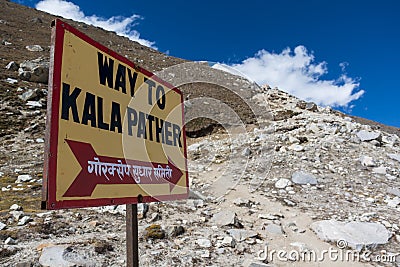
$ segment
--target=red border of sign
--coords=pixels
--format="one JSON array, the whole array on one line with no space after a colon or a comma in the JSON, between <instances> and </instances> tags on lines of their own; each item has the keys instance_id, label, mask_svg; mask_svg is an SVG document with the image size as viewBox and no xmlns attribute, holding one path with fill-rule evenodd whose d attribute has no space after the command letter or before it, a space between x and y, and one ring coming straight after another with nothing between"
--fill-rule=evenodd
<instances>
[{"instance_id":1,"label":"red border of sign","mask_svg":"<svg viewBox=\"0 0 400 267\"><path fill-rule=\"evenodd\" d=\"M186 135L184 119L184 114L183 95L181 91L169 83L162 80L151 72L144 69L136 65L124 57L95 41L83 33L74 28L70 25L58 19L52 21L51 44L50 66L48 90L46 131L45 152L42 194L42 209L54 209L75 208L125 204L136 204L140 202L154 202L174 200L187 198L189 194L189 181L188 176ZM57 162L58 150L57 152L58 136L61 75L64 35L65 31L69 31L81 39L105 53L128 65L147 76L180 94L181 98L182 118L183 126L182 130L183 134L186 175L187 192L183 194L153 196L114 198L87 199L56 201L56 182Z\"/></svg>"}]
</instances>

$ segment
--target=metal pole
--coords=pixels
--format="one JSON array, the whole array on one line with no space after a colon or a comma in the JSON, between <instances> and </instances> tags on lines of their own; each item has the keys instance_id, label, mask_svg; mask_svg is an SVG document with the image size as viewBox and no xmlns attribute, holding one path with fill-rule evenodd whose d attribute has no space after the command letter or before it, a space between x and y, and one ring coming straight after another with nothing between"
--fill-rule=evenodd
<instances>
[{"instance_id":1,"label":"metal pole","mask_svg":"<svg viewBox=\"0 0 400 267\"><path fill-rule=\"evenodd\" d=\"M126 204L126 243L127 263L127 267L139 267L139 260L138 237L138 227L137 208L137 204Z\"/></svg>"}]
</instances>

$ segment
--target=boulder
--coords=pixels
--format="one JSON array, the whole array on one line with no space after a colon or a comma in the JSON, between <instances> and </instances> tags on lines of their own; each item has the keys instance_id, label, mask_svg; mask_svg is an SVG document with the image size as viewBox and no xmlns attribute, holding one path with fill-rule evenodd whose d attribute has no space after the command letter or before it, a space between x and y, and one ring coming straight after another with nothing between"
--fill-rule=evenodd
<instances>
[{"instance_id":1,"label":"boulder","mask_svg":"<svg viewBox=\"0 0 400 267\"><path fill-rule=\"evenodd\" d=\"M211 217L211 222L219 226L223 226L232 225L239 227L242 226L237 218L236 213L228 210L225 210L218 213L214 214L212 218Z\"/></svg>"},{"instance_id":2,"label":"boulder","mask_svg":"<svg viewBox=\"0 0 400 267\"><path fill-rule=\"evenodd\" d=\"M283 189L290 185L291 185L291 184L290 180L283 178L279 179L275 184L275 188L279 189Z\"/></svg>"},{"instance_id":3,"label":"boulder","mask_svg":"<svg viewBox=\"0 0 400 267\"><path fill-rule=\"evenodd\" d=\"M10 210L13 211L21 211L24 209L22 207L17 204L13 204L10 206Z\"/></svg>"},{"instance_id":4,"label":"boulder","mask_svg":"<svg viewBox=\"0 0 400 267\"><path fill-rule=\"evenodd\" d=\"M221 245L224 247L235 247L236 243L234 239L232 238L234 237L229 236L225 236L223 240L221 241Z\"/></svg>"},{"instance_id":5,"label":"boulder","mask_svg":"<svg viewBox=\"0 0 400 267\"><path fill-rule=\"evenodd\" d=\"M388 154L388 157L399 162L400 162L400 154Z\"/></svg>"},{"instance_id":6,"label":"boulder","mask_svg":"<svg viewBox=\"0 0 400 267\"><path fill-rule=\"evenodd\" d=\"M246 239L251 237L255 237L258 235L257 232L251 230L239 229L231 229L227 231L231 237L232 236L237 242L240 242L246 240Z\"/></svg>"},{"instance_id":7,"label":"boulder","mask_svg":"<svg viewBox=\"0 0 400 267\"><path fill-rule=\"evenodd\" d=\"M43 93L40 89L29 89L21 95L19 95L19 98L24 101L27 101L38 100L45 95Z\"/></svg>"},{"instance_id":8,"label":"boulder","mask_svg":"<svg viewBox=\"0 0 400 267\"><path fill-rule=\"evenodd\" d=\"M23 216L18 222L17 224L18 226L22 226L26 224L31 221L33 220L28 216Z\"/></svg>"},{"instance_id":9,"label":"boulder","mask_svg":"<svg viewBox=\"0 0 400 267\"><path fill-rule=\"evenodd\" d=\"M23 80L34 82L43 83L48 83L49 71L49 62L46 60L42 58L37 58L39 59L25 61L20 64L19 73L19 78Z\"/></svg>"},{"instance_id":10,"label":"boulder","mask_svg":"<svg viewBox=\"0 0 400 267\"><path fill-rule=\"evenodd\" d=\"M14 182L18 184L19 183L29 182L33 180L32 176L27 174L23 175L20 175L18 176L16 181Z\"/></svg>"},{"instance_id":11,"label":"boulder","mask_svg":"<svg viewBox=\"0 0 400 267\"><path fill-rule=\"evenodd\" d=\"M289 146L288 149L298 152L300 152L304 151L304 147L301 145L297 144L293 144Z\"/></svg>"},{"instance_id":12,"label":"boulder","mask_svg":"<svg viewBox=\"0 0 400 267\"><path fill-rule=\"evenodd\" d=\"M278 225L274 224L268 224L265 228L266 231L271 234L283 234L282 227Z\"/></svg>"},{"instance_id":13,"label":"boulder","mask_svg":"<svg viewBox=\"0 0 400 267\"><path fill-rule=\"evenodd\" d=\"M44 247L41 254L39 259L39 263L43 266L49 266L68 267L72 267L77 265L73 262L69 261L66 256L67 253L71 250L69 246L67 245L56 245L58 246L54 246Z\"/></svg>"},{"instance_id":14,"label":"boulder","mask_svg":"<svg viewBox=\"0 0 400 267\"><path fill-rule=\"evenodd\" d=\"M10 237L8 237L4 242L5 245L16 245L17 243L18 242L14 239Z\"/></svg>"},{"instance_id":15,"label":"boulder","mask_svg":"<svg viewBox=\"0 0 400 267\"><path fill-rule=\"evenodd\" d=\"M389 188L387 189L387 193L392 194L396 196L400 197L400 189L398 188L392 187L394 188Z\"/></svg>"},{"instance_id":16,"label":"boulder","mask_svg":"<svg viewBox=\"0 0 400 267\"><path fill-rule=\"evenodd\" d=\"M17 63L13 61L12 61L10 62L9 62L5 68L8 70L15 71L17 71L19 67Z\"/></svg>"},{"instance_id":17,"label":"boulder","mask_svg":"<svg viewBox=\"0 0 400 267\"><path fill-rule=\"evenodd\" d=\"M391 236L391 232L386 229L382 224L367 222L356 222L354 221L346 223L337 221L332 219L330 220L324 220L315 222L311 224L311 228L317 235L321 239L328 242L341 242L341 248L348 247L359 251L365 247L374 247L378 245L386 244Z\"/></svg>"},{"instance_id":18,"label":"boulder","mask_svg":"<svg viewBox=\"0 0 400 267\"><path fill-rule=\"evenodd\" d=\"M196 240L196 242L200 247L205 248L210 248L212 245L211 241L208 239L202 238L200 238Z\"/></svg>"},{"instance_id":19,"label":"boulder","mask_svg":"<svg viewBox=\"0 0 400 267\"><path fill-rule=\"evenodd\" d=\"M376 165L376 164L372 157L366 156L362 156L360 159L361 164L366 167L375 167Z\"/></svg>"},{"instance_id":20,"label":"boulder","mask_svg":"<svg viewBox=\"0 0 400 267\"><path fill-rule=\"evenodd\" d=\"M298 171L292 174L292 182L296 184L300 184L303 185L308 184L315 185L318 183L317 180L314 175L302 171Z\"/></svg>"},{"instance_id":21,"label":"boulder","mask_svg":"<svg viewBox=\"0 0 400 267\"><path fill-rule=\"evenodd\" d=\"M305 108L307 110L314 112L318 111L318 107L315 103L311 102L307 102Z\"/></svg>"},{"instance_id":22,"label":"boulder","mask_svg":"<svg viewBox=\"0 0 400 267\"><path fill-rule=\"evenodd\" d=\"M362 131L357 132L357 134L356 134L359 139L364 142L365 141L370 141L375 140L380 141L382 140L382 136L380 132L372 131L360 130Z\"/></svg>"},{"instance_id":23,"label":"boulder","mask_svg":"<svg viewBox=\"0 0 400 267\"><path fill-rule=\"evenodd\" d=\"M28 51L35 52L41 52L45 50L39 45L29 45L25 47Z\"/></svg>"}]
</instances>

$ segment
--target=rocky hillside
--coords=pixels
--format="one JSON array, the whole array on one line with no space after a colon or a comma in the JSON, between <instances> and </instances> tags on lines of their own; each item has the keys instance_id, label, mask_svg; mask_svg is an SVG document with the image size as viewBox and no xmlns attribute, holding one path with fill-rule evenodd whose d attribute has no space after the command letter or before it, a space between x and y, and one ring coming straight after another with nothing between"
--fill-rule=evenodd
<instances>
[{"instance_id":1,"label":"rocky hillside","mask_svg":"<svg viewBox=\"0 0 400 267\"><path fill-rule=\"evenodd\" d=\"M185 95L185 115L188 125L189 145L188 150L191 186L190 200L139 205L140 266L400 266L400 146L399 129L348 116L333 110L302 101L279 90L259 86L239 77L195 63L165 55L98 28L68 20L75 27L136 63L152 71L182 89ZM44 212L39 210L42 178L48 66L50 38L50 23L54 16L2 0L0 2L0 119L0 266L125 266L125 229L124 206L111 206L96 208Z\"/></svg>"}]
</instances>

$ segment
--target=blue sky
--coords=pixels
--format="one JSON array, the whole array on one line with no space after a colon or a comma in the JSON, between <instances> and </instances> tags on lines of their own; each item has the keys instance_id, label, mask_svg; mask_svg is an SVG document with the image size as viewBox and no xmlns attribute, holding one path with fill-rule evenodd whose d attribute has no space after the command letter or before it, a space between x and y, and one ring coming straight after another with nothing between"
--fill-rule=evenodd
<instances>
[{"instance_id":1,"label":"blue sky","mask_svg":"<svg viewBox=\"0 0 400 267\"><path fill-rule=\"evenodd\" d=\"M42 1L20 0L16 2L98 25L118 32L174 56L192 60L205 60L223 63L235 67L261 84L266 83L277 87L302 98L311 100L323 105L330 105L345 112L395 126L400 127L400 106L397 102L400 98L400 1L391 0L369 1L347 0L323 1L319 0L265 1L260 0L236 1L180 1L176 0L164 1L118 1L48 0Z\"/></svg>"}]
</instances>

